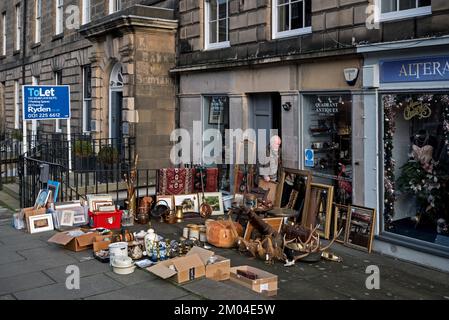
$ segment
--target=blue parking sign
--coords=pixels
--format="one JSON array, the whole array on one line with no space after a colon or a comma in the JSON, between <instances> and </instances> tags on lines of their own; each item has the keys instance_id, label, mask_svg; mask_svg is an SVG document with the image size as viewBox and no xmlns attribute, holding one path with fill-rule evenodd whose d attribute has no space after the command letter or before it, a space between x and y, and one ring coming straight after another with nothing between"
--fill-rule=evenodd
<instances>
[{"instance_id":1,"label":"blue parking sign","mask_svg":"<svg viewBox=\"0 0 449 320\"><path fill-rule=\"evenodd\" d=\"M37 86L25 85L23 88L23 120L38 120L61 119L70 119L70 88L68 85L52 86L45 86L47 85Z\"/></svg>"}]
</instances>

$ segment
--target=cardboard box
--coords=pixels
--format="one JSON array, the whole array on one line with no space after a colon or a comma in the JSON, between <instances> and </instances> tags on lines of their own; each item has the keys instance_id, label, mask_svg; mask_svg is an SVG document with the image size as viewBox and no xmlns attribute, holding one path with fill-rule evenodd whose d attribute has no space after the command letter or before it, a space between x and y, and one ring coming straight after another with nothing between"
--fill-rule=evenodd
<instances>
[{"instance_id":1,"label":"cardboard box","mask_svg":"<svg viewBox=\"0 0 449 320\"><path fill-rule=\"evenodd\" d=\"M183 283L200 278L205 276L205 266L199 255L195 254L192 254L187 256L175 258L160 262L154 266L147 268L148 271L158 276L163 279L168 279L173 277L174 281L178 283Z\"/></svg>"},{"instance_id":2,"label":"cardboard box","mask_svg":"<svg viewBox=\"0 0 449 320\"><path fill-rule=\"evenodd\" d=\"M205 266L206 274L206 278L208 278L217 281L224 281L230 279L230 273L231 263L230 259L217 255L215 255L213 251L208 250L198 247L194 247L187 253L187 257L189 255L195 254L199 255ZM212 264L209 263L209 258L214 256L218 259Z\"/></svg>"},{"instance_id":3,"label":"cardboard box","mask_svg":"<svg viewBox=\"0 0 449 320\"><path fill-rule=\"evenodd\" d=\"M249 266L239 266L231 268L230 272L230 280L251 289L256 292L263 294L267 296L273 296L277 295L278 283L278 276L256 268ZM252 280L241 275L237 274L237 270L249 271L250 272L256 274L258 278L254 280Z\"/></svg>"},{"instance_id":4,"label":"cardboard box","mask_svg":"<svg viewBox=\"0 0 449 320\"><path fill-rule=\"evenodd\" d=\"M41 215L46 213L46 208L35 209L34 207L31 207L27 208L23 208L22 210L23 218L24 218L28 234L29 233L30 233L29 221L29 217L37 215Z\"/></svg>"},{"instance_id":5,"label":"cardboard box","mask_svg":"<svg viewBox=\"0 0 449 320\"><path fill-rule=\"evenodd\" d=\"M75 229L70 231L62 232L56 234L48 240L48 242L63 245L67 249L73 251L77 251L75 252L86 250L92 248L95 237L100 234L97 232L91 232L90 230L82 229ZM79 236L73 236L68 233L79 230L85 232L85 233Z\"/></svg>"}]
</instances>

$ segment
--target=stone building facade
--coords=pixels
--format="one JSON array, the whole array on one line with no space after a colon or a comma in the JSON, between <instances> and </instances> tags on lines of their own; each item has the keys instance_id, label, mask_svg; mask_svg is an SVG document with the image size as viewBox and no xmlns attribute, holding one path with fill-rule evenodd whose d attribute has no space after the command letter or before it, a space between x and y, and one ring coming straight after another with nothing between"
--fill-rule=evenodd
<instances>
[{"instance_id":1,"label":"stone building facade","mask_svg":"<svg viewBox=\"0 0 449 320\"><path fill-rule=\"evenodd\" d=\"M399 203L395 204L397 213L392 222L386 213L387 193L384 175L388 168L384 167L385 109L381 99L392 91L405 93L411 99L418 99L421 92L447 92L448 83L442 72L431 80L398 78L396 83L382 84L391 69L383 66L400 64L401 59L409 59L409 65L442 66L449 55L449 2L441 0L405 1L329 0L181 0L179 6L179 56L176 68L171 71L179 77L178 97L180 112L180 126L193 132L195 121L201 123L204 130L213 127L224 130L229 128L277 130L282 139L282 162L285 167L312 170L314 182L333 185L336 196L334 202L375 208L378 214L375 223L375 250L447 270L447 250L436 234L437 218L428 225L436 233L426 240L403 227L415 218L417 208L406 211ZM225 113L224 120L219 125L211 116L215 109ZM430 129L430 124L412 122L409 132L413 132L420 125ZM407 139L403 138L403 145L395 150L408 148ZM420 61L431 55L434 62ZM407 158L408 150L403 150L403 158ZM232 186L233 172L228 173ZM399 166L396 170L398 178L401 174Z\"/></svg>"},{"instance_id":2,"label":"stone building facade","mask_svg":"<svg viewBox=\"0 0 449 320\"><path fill-rule=\"evenodd\" d=\"M95 138L120 138L124 136L135 136L145 131L145 138L136 140L141 166L153 169L168 162L169 135L174 126L175 108L174 96L175 92L173 80L168 71L175 65L175 38L177 26L173 1L137 0L58 0L7 0L0 3L0 11L7 20L0 27L6 26L6 53L0 56L0 103L4 112L4 124L6 131L22 128L21 94L20 85L27 84L52 85L57 84L70 85L71 101L71 134L89 134ZM35 124L28 122L28 132L53 133L58 132L67 133L67 122L62 121L41 121ZM40 13L40 23L36 18L36 12ZM36 29L41 31L36 39ZM17 29L20 33L20 37L16 37ZM62 19L56 16L62 12ZM58 4L63 8L58 12ZM56 25L61 20L62 27ZM15 43L20 38L20 46ZM16 28L18 18L20 27ZM20 13L17 19L17 7Z\"/></svg>"}]
</instances>

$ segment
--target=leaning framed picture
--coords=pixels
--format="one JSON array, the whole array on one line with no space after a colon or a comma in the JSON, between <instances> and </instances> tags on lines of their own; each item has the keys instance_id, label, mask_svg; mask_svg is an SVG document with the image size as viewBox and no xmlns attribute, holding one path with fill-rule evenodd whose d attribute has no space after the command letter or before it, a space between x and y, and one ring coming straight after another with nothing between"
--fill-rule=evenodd
<instances>
[{"instance_id":1,"label":"leaning framed picture","mask_svg":"<svg viewBox=\"0 0 449 320\"><path fill-rule=\"evenodd\" d=\"M349 207L346 205L338 204L334 203L334 222L333 237L337 236L340 231L341 229L342 231L339 237L335 240L340 243L344 243L346 237L347 229L347 220L349 211Z\"/></svg>"},{"instance_id":2,"label":"leaning framed picture","mask_svg":"<svg viewBox=\"0 0 449 320\"><path fill-rule=\"evenodd\" d=\"M47 184L47 188L52 191L53 199L54 199L54 203L56 203L58 198L59 193L60 183L56 181L50 180L48 180Z\"/></svg>"},{"instance_id":3,"label":"leaning framed picture","mask_svg":"<svg viewBox=\"0 0 449 320\"><path fill-rule=\"evenodd\" d=\"M315 183L311 183L310 199L309 203L308 212L304 226L308 226L312 225L313 227L318 226L317 230L320 234L320 235L326 239L330 238L332 211L333 196L334 192L334 187L330 185L321 184Z\"/></svg>"},{"instance_id":4,"label":"leaning framed picture","mask_svg":"<svg viewBox=\"0 0 449 320\"><path fill-rule=\"evenodd\" d=\"M204 202L208 204L212 207L213 213L212 211L212 215L223 215L224 213L224 209L222 197L222 193L220 192L206 192L208 193L204 193L204 198L202 193L198 194L199 204L202 204L204 199Z\"/></svg>"},{"instance_id":5,"label":"leaning framed picture","mask_svg":"<svg viewBox=\"0 0 449 320\"><path fill-rule=\"evenodd\" d=\"M39 209L44 207L46 206L50 196L51 192L49 189L41 189L36 199L34 207L35 209Z\"/></svg>"},{"instance_id":6,"label":"leaning framed picture","mask_svg":"<svg viewBox=\"0 0 449 320\"><path fill-rule=\"evenodd\" d=\"M31 216L27 219L29 219L30 232L31 234L48 231L54 230L53 222L51 214L45 214L41 215Z\"/></svg>"},{"instance_id":7,"label":"leaning framed picture","mask_svg":"<svg viewBox=\"0 0 449 320\"><path fill-rule=\"evenodd\" d=\"M65 210L61 212L60 222L60 226L69 226L69 227L73 226L74 223L75 211L67 210Z\"/></svg>"},{"instance_id":8,"label":"leaning framed picture","mask_svg":"<svg viewBox=\"0 0 449 320\"><path fill-rule=\"evenodd\" d=\"M349 210L347 224L347 231L344 244L347 246L359 249L364 251L371 252L374 234L374 227L376 212L376 210L374 209L358 206L350 205Z\"/></svg>"},{"instance_id":9,"label":"leaning framed picture","mask_svg":"<svg viewBox=\"0 0 449 320\"><path fill-rule=\"evenodd\" d=\"M266 218L262 219L265 223L269 224L275 230L280 234L283 223L284 219L283 217L276 217L274 218ZM246 228L244 236L244 240L248 241L257 238L257 235L254 235L256 232L254 228L251 224L249 222Z\"/></svg>"},{"instance_id":10,"label":"leaning framed picture","mask_svg":"<svg viewBox=\"0 0 449 320\"><path fill-rule=\"evenodd\" d=\"M199 211L198 198L198 194L188 194L186 195L175 195L174 197L174 201L175 207L180 206L182 206L183 213L193 212L198 213Z\"/></svg>"}]
</instances>

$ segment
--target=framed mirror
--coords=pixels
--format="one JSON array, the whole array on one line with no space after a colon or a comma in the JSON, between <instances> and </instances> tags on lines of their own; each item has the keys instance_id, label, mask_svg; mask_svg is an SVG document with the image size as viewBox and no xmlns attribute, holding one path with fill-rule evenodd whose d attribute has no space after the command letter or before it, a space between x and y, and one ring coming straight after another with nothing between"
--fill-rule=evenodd
<instances>
[{"instance_id":1,"label":"framed mirror","mask_svg":"<svg viewBox=\"0 0 449 320\"><path fill-rule=\"evenodd\" d=\"M371 252L374 233L374 226L376 213L375 209L368 208L359 206L351 205L349 208L347 223L347 231L345 241L345 245L355 248L360 249L369 253Z\"/></svg>"},{"instance_id":2,"label":"framed mirror","mask_svg":"<svg viewBox=\"0 0 449 320\"><path fill-rule=\"evenodd\" d=\"M308 208L310 195L310 187L312 180L311 172L304 170L299 170L295 169L283 168L277 191L274 207L298 212L298 217L302 217L303 212L308 212Z\"/></svg>"},{"instance_id":3,"label":"framed mirror","mask_svg":"<svg viewBox=\"0 0 449 320\"><path fill-rule=\"evenodd\" d=\"M330 185L311 183L308 211L304 211L308 214L303 215L302 224L304 227L313 228L319 225L317 230L320 234L320 235L326 239L329 239L331 227L332 209L334 191L334 187Z\"/></svg>"},{"instance_id":4,"label":"framed mirror","mask_svg":"<svg viewBox=\"0 0 449 320\"><path fill-rule=\"evenodd\" d=\"M335 240L340 243L344 243L346 237L347 229L347 221L349 210L349 206L344 205L340 204L334 203L334 225L333 236L335 237L342 228L343 230L340 236Z\"/></svg>"}]
</instances>

